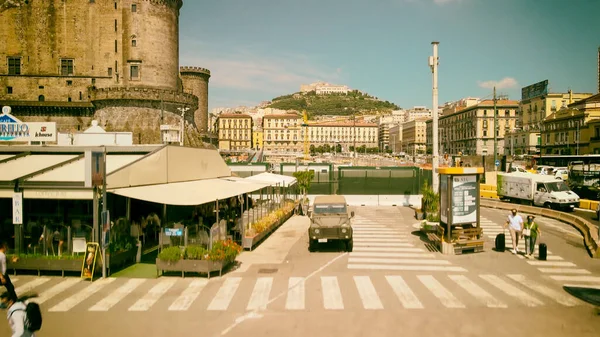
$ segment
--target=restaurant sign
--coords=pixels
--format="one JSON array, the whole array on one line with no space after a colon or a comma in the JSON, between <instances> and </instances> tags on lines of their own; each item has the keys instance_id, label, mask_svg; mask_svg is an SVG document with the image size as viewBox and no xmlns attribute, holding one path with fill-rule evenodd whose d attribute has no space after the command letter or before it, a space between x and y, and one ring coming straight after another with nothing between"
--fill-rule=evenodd
<instances>
[{"instance_id":1,"label":"restaurant sign","mask_svg":"<svg viewBox=\"0 0 600 337\"><path fill-rule=\"evenodd\" d=\"M48 142L56 142L57 138L56 126L56 122L23 122L16 118L10 114L11 110L10 106L4 106L0 115L0 141L35 142L39 141Z\"/></svg>"}]
</instances>

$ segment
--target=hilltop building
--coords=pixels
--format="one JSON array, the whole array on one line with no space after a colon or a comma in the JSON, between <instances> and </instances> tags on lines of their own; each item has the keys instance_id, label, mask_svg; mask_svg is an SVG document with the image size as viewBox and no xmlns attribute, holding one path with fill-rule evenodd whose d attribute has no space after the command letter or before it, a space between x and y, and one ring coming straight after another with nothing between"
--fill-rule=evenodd
<instances>
[{"instance_id":1,"label":"hilltop building","mask_svg":"<svg viewBox=\"0 0 600 337\"><path fill-rule=\"evenodd\" d=\"M304 93L312 91L315 91L317 95L337 93L343 94L347 94L348 92L353 91L348 86L344 85L337 85L331 84L324 82L316 82L311 84L306 84L301 85L300 90L303 94Z\"/></svg>"}]
</instances>

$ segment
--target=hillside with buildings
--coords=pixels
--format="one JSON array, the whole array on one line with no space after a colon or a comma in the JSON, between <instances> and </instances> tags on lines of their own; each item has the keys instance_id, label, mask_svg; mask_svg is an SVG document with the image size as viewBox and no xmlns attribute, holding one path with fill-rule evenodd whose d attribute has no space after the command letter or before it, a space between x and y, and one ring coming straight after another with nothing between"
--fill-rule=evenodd
<instances>
[{"instance_id":1,"label":"hillside with buildings","mask_svg":"<svg viewBox=\"0 0 600 337\"><path fill-rule=\"evenodd\" d=\"M353 90L345 86L335 85L320 82L301 86L301 91L293 94L285 95L274 98L268 107L276 109L301 111L306 110L310 116L331 115L351 115L355 113L365 114L366 113L388 113L392 111L401 109L397 105L388 101L382 101L375 97L357 90Z\"/></svg>"}]
</instances>

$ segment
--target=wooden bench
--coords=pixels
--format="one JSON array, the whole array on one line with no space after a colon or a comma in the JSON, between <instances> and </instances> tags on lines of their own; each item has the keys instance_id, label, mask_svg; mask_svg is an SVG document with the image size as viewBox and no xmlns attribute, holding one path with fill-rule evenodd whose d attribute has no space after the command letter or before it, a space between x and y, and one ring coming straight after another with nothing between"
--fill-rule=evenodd
<instances>
[{"instance_id":1,"label":"wooden bench","mask_svg":"<svg viewBox=\"0 0 600 337\"><path fill-rule=\"evenodd\" d=\"M452 230L451 239L455 254L459 255L470 251L475 252L479 252L483 251L484 245L484 241L482 237L483 233L481 228L465 228L457 227ZM443 240L445 240L445 228L438 226L436 233L427 233L428 238L441 252L441 245Z\"/></svg>"}]
</instances>

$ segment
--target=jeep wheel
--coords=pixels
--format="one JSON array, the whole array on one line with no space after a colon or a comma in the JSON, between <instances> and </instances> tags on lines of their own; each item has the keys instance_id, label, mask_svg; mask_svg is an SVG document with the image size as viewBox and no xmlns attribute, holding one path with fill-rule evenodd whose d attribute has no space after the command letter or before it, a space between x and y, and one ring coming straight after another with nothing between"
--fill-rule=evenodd
<instances>
[{"instance_id":1,"label":"jeep wheel","mask_svg":"<svg viewBox=\"0 0 600 337\"><path fill-rule=\"evenodd\" d=\"M309 252L314 252L316 249L316 242L315 242L316 240L309 239L309 246L308 248Z\"/></svg>"},{"instance_id":2,"label":"jeep wheel","mask_svg":"<svg viewBox=\"0 0 600 337\"><path fill-rule=\"evenodd\" d=\"M348 252L352 252L353 250L353 240L351 239L347 241L346 241L345 245L346 247L346 251Z\"/></svg>"}]
</instances>

